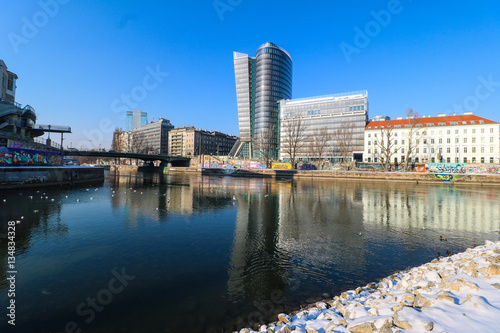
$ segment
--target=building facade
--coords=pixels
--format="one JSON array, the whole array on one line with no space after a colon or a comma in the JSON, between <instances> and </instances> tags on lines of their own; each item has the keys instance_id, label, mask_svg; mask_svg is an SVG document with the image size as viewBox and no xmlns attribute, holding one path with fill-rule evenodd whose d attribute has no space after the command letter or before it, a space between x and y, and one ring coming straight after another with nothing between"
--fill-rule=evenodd
<instances>
[{"instance_id":1,"label":"building facade","mask_svg":"<svg viewBox=\"0 0 500 333\"><path fill-rule=\"evenodd\" d=\"M411 139L411 149L410 162L421 163L499 163L499 123L474 115L470 111L462 115L446 116L442 114L435 117L428 117L404 119L373 121L366 125L364 138L365 142L364 157L364 162L382 162L384 157L380 146L382 134L386 138L389 125L393 131L390 136L391 150L391 163L404 163L409 149L409 143ZM412 128L414 134L410 135Z\"/></svg>"},{"instance_id":2,"label":"building facade","mask_svg":"<svg viewBox=\"0 0 500 333\"><path fill-rule=\"evenodd\" d=\"M285 160L289 159L286 149L287 139L287 130L299 121L304 128L304 141L297 153L297 158L309 160L310 159L327 158L335 162L343 160L339 139L337 134L340 127L352 126L352 135L346 140L349 145L348 152L351 160L362 160L364 141L364 132L368 117L368 95L367 90L350 92L314 97L279 101L280 123L280 159ZM324 132L329 139L319 157L317 137Z\"/></svg>"},{"instance_id":3,"label":"building facade","mask_svg":"<svg viewBox=\"0 0 500 333\"><path fill-rule=\"evenodd\" d=\"M147 120L147 113L136 109L132 111L127 111L126 116L126 126L125 131L129 132L133 130L142 126L144 126L148 123Z\"/></svg>"},{"instance_id":4,"label":"building facade","mask_svg":"<svg viewBox=\"0 0 500 333\"><path fill-rule=\"evenodd\" d=\"M275 148L273 155L277 155L279 109L276 104L279 100L292 98L292 59L288 52L282 48L270 42L266 42L257 50L255 59L246 54L234 52L234 59L240 138L239 146L235 150L236 155L240 154L245 157L252 157L255 147L256 137L267 135L267 131L272 131Z\"/></svg>"},{"instance_id":5,"label":"building facade","mask_svg":"<svg viewBox=\"0 0 500 333\"><path fill-rule=\"evenodd\" d=\"M238 138L236 136L216 131L201 130L191 126L174 129L169 132L168 154L176 156L187 156L185 157L199 155L227 156L234 145Z\"/></svg>"},{"instance_id":6,"label":"building facade","mask_svg":"<svg viewBox=\"0 0 500 333\"><path fill-rule=\"evenodd\" d=\"M16 82L18 77L15 73L8 71L7 67L3 60L0 59L0 100L10 101L11 102L15 102Z\"/></svg>"},{"instance_id":7,"label":"building facade","mask_svg":"<svg viewBox=\"0 0 500 333\"><path fill-rule=\"evenodd\" d=\"M168 134L174 127L168 119L160 118L157 122L153 122L137 128L129 132L124 132L122 140L123 147L123 151L128 152L147 153L152 152L158 154L168 154Z\"/></svg>"}]
</instances>

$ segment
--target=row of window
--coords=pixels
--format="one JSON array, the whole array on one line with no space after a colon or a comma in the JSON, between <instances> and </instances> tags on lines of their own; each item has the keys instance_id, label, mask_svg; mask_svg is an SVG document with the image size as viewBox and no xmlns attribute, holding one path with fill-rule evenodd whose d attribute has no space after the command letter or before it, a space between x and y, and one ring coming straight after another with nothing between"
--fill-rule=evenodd
<instances>
[{"instance_id":1,"label":"row of window","mask_svg":"<svg viewBox=\"0 0 500 333\"><path fill-rule=\"evenodd\" d=\"M355 111L364 110L364 105L359 105L357 106L351 106L349 107L349 111Z\"/></svg>"},{"instance_id":2,"label":"row of window","mask_svg":"<svg viewBox=\"0 0 500 333\"><path fill-rule=\"evenodd\" d=\"M492 126L489 130L489 133L493 133L496 131L495 130ZM485 128L481 128L480 131L481 135L485 133ZM476 129L474 128L472 129L471 130L471 134L476 134ZM468 134L468 129L463 129L463 134ZM447 131L447 135L451 135L451 131L449 128ZM459 130L457 128L454 132L454 134L459 134ZM422 134L423 136L427 135L427 131L423 131ZM433 135L436 133L434 131L430 131L430 134ZM439 133L441 136L443 134L441 130L440 129ZM394 136L397 136L397 132L393 132ZM371 137L371 133L368 133L368 137L370 138ZM421 134L418 132L415 133L417 136ZM374 133L375 138L377 134L378 133ZM381 126L382 129L385 127ZM374 128L377 129L377 127Z\"/></svg>"},{"instance_id":3,"label":"row of window","mask_svg":"<svg viewBox=\"0 0 500 333\"><path fill-rule=\"evenodd\" d=\"M421 160L417 157L410 159L414 163L426 162L430 161L432 163L440 162L441 163L452 163L452 158L450 157L438 159L434 158L436 157L431 157L430 159L426 159L424 158L420 161ZM469 162L473 163L477 163L477 161L476 157L472 157L471 161L470 159L469 161L467 157L463 157L462 159L463 163L467 163ZM364 159L367 162L379 162L378 156L373 158L369 157ZM486 164L486 158L484 157L480 157L480 163L484 164L485 162ZM489 159L489 163L491 164L495 163L495 161L494 157L490 157ZM459 157L455 157L454 159L454 163L460 163L460 159ZM394 162L397 163L399 159L395 158L394 157ZM402 162L404 162L405 158L401 158Z\"/></svg>"}]
</instances>

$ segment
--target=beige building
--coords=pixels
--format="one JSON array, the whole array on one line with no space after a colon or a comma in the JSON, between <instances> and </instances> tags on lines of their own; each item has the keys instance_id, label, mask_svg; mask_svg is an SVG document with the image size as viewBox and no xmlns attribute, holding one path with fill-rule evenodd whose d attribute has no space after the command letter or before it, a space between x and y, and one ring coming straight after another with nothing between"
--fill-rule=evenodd
<instances>
[{"instance_id":1,"label":"beige building","mask_svg":"<svg viewBox=\"0 0 500 333\"><path fill-rule=\"evenodd\" d=\"M14 102L15 100L16 81L19 77L15 74L7 70L7 67L3 60L0 59L0 100L4 100Z\"/></svg>"},{"instance_id":2,"label":"beige building","mask_svg":"<svg viewBox=\"0 0 500 333\"><path fill-rule=\"evenodd\" d=\"M168 136L168 154L176 156L184 156L207 155L224 156L228 155L230 151L237 139L236 136L216 131L203 130L190 126L170 130Z\"/></svg>"}]
</instances>

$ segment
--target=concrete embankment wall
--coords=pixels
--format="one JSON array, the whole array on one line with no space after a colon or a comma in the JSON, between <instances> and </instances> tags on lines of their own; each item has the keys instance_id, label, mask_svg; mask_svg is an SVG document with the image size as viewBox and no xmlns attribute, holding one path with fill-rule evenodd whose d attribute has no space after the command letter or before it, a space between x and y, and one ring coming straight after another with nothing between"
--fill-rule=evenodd
<instances>
[{"instance_id":1,"label":"concrete embankment wall","mask_svg":"<svg viewBox=\"0 0 500 333\"><path fill-rule=\"evenodd\" d=\"M434 183L438 184L449 183L437 178L435 174L429 173L395 172L352 171L341 171L319 170L305 171L307 170L287 170L257 169L253 170L247 169L227 169L207 168L203 169L195 168L172 168L167 171L170 173L199 173L203 175L222 176L245 177L293 179L297 178L306 179L340 179L355 180L412 182L415 183ZM500 175L472 175L461 175L461 178L454 180L452 184L470 184L493 185L500 185Z\"/></svg>"},{"instance_id":2,"label":"concrete embankment wall","mask_svg":"<svg viewBox=\"0 0 500 333\"><path fill-rule=\"evenodd\" d=\"M66 166L62 167L0 167L0 189L20 188L29 187L67 185L82 183L100 182L104 181L104 169L101 167L83 167L75 166L73 167Z\"/></svg>"}]
</instances>

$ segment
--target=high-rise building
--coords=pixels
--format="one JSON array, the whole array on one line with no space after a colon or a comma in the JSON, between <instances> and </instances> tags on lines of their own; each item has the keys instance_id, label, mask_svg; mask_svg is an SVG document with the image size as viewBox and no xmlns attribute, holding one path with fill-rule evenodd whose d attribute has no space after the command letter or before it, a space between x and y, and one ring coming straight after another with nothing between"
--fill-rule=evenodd
<instances>
[{"instance_id":1,"label":"high-rise building","mask_svg":"<svg viewBox=\"0 0 500 333\"><path fill-rule=\"evenodd\" d=\"M127 111L126 116L126 126L125 131L127 131L128 132L145 125L147 124L147 113L136 109L132 111Z\"/></svg>"},{"instance_id":2,"label":"high-rise building","mask_svg":"<svg viewBox=\"0 0 500 333\"><path fill-rule=\"evenodd\" d=\"M282 99L292 99L292 59L287 51L273 43L267 42L258 48L255 59L246 54L234 52L234 59L240 138L231 154L252 157L257 139L264 136L272 138L273 144L277 148L277 138L279 112L277 102ZM275 147L273 156L277 157L277 151Z\"/></svg>"},{"instance_id":3,"label":"high-rise building","mask_svg":"<svg viewBox=\"0 0 500 333\"><path fill-rule=\"evenodd\" d=\"M280 113L280 159L285 160L289 159L286 147L295 139L287 133L294 133L301 136L303 141L296 153L296 159L312 159L327 158L335 162L342 161L346 158L343 154L348 153L347 161L357 160L362 161L364 145L364 132L368 117L368 94L366 90L340 93L330 95L279 101ZM299 134L297 129L292 128L299 125L299 119L303 133ZM317 136L323 135L329 139L325 142ZM338 129L343 127L349 128L345 133ZM342 145L348 150L343 152Z\"/></svg>"}]
</instances>

